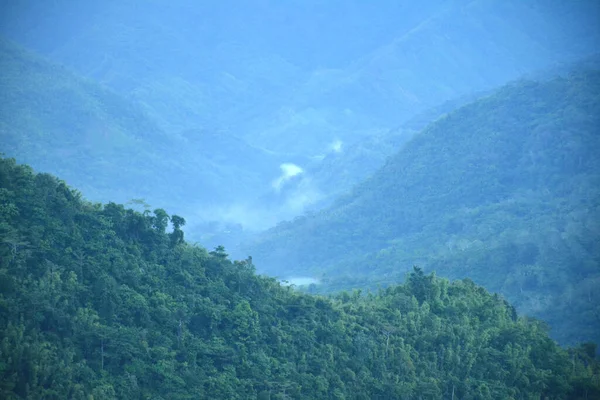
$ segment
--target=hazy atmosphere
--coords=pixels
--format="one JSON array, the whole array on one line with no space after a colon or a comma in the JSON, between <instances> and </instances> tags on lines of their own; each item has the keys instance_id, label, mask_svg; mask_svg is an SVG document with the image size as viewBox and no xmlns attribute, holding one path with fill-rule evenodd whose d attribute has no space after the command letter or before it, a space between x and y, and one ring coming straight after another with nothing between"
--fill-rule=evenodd
<instances>
[{"instance_id":1,"label":"hazy atmosphere","mask_svg":"<svg viewBox=\"0 0 600 400\"><path fill-rule=\"evenodd\" d=\"M438 0L410 1L306 0L144 1L0 0L0 375L0 399L600 399L600 197L600 2L593 0Z\"/></svg>"}]
</instances>

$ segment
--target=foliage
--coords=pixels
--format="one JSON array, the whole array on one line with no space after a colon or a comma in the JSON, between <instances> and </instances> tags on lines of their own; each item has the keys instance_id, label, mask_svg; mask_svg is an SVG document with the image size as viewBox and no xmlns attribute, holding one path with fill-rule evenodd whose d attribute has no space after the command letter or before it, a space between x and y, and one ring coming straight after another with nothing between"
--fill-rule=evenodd
<instances>
[{"instance_id":1,"label":"foliage","mask_svg":"<svg viewBox=\"0 0 600 400\"><path fill-rule=\"evenodd\" d=\"M517 317L513 308L496 295L491 295L468 280L451 283L415 269L405 284L374 294L342 293L333 298L306 295L280 285L275 279L256 275L252 259L231 262L222 247L211 251L185 243L177 233L186 220L160 209L143 214L113 203L103 205L82 201L80 194L49 174L34 174L31 168L3 158L0 162L0 334L0 397L7 399L36 398L59 399L165 398L260 399L311 398L320 399L448 398L453 392L456 398L591 398L600 391L594 345L565 351L549 339L542 323ZM173 234L164 232L169 218L175 227Z\"/></svg>"}]
</instances>

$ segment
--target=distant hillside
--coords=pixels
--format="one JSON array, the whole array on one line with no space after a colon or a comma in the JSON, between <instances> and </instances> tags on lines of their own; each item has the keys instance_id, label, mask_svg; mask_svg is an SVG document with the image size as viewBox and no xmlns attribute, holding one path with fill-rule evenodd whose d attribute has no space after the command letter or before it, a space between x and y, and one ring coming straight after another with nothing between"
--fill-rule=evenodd
<instances>
[{"instance_id":1,"label":"distant hillside","mask_svg":"<svg viewBox=\"0 0 600 400\"><path fill-rule=\"evenodd\" d=\"M448 100L499 86L533 71L580 58L598 52L600 40L600 4L595 1L566 2L554 0L512 1L465 0L461 1L440 1L412 24L398 26L394 37L341 68L327 68L314 70L281 112L261 123L265 126L252 132L252 142L278 150L292 147L321 152L336 138L350 145L384 128L397 127L416 114ZM386 19L404 21L404 13L390 12ZM411 9L421 7L416 4L405 6L410 16Z\"/></svg>"},{"instance_id":2,"label":"distant hillside","mask_svg":"<svg viewBox=\"0 0 600 400\"><path fill-rule=\"evenodd\" d=\"M355 62L334 81L327 84L328 91L319 93L322 97L317 104L336 103L339 110L347 109L366 112L378 121L403 121L418 111L462 95L498 86L532 71L598 52L600 5L596 1L565 2L554 0L509 1L468 0L443 2L425 18L408 30L399 32L393 40Z\"/></svg>"},{"instance_id":3,"label":"distant hillside","mask_svg":"<svg viewBox=\"0 0 600 400\"><path fill-rule=\"evenodd\" d=\"M168 137L149 120L144 113L122 98L93 82L78 78L63 68L33 55L3 40L0 44L0 122L2 142L2 151L9 155L17 155L36 166L62 174L66 179L77 184L91 197L106 196L108 191L117 198L124 200L117 191L138 182L161 178L155 176L155 171L167 167L158 160L152 158L149 144L153 143L156 148L165 148L173 145L174 140ZM165 173L176 172L172 168Z\"/></svg>"},{"instance_id":4,"label":"distant hillside","mask_svg":"<svg viewBox=\"0 0 600 400\"><path fill-rule=\"evenodd\" d=\"M368 178L385 164L386 160L398 152L413 136L432 122L457 108L484 95L479 92L457 98L443 103L416 115L397 128L380 132L374 132L367 137L355 143L347 144L341 141L332 143L327 153L309 162L299 178L290 182L277 194L280 202L282 197L288 202L292 202L296 199L312 195L311 202L305 207L309 212L320 209L331 204L338 197L348 192L355 186ZM259 200L267 204L273 200L265 196Z\"/></svg>"},{"instance_id":5,"label":"distant hillside","mask_svg":"<svg viewBox=\"0 0 600 400\"><path fill-rule=\"evenodd\" d=\"M111 202L105 205L83 201L79 194L49 174L34 174L29 166L17 165L13 159L0 159L0 398L5 399L99 400L118 399L196 399L235 400L334 399L451 398L506 399L511 398L588 399L600 396L600 366L592 342L567 350L559 348L548 336L542 323L518 316L511 305L468 280L451 282L415 269L404 284L376 294L343 293L334 298L301 294L271 278L256 276L252 259L231 262L221 247L210 252L185 242L181 229L186 220L161 209L140 213Z\"/></svg>"},{"instance_id":6,"label":"distant hillside","mask_svg":"<svg viewBox=\"0 0 600 400\"><path fill-rule=\"evenodd\" d=\"M1 139L0 150L10 156L16 156L38 168L60 174L69 182L78 186L88 197L98 200L113 199L124 202L132 198L144 198L152 205L170 204L175 209L192 213L234 197L234 193L256 191L270 187L270 180L264 176L277 177L282 157L249 145L241 139L221 132L200 130L166 134L139 105L90 80L79 77L60 67L3 40L0 44L0 132Z\"/></svg>"},{"instance_id":7,"label":"distant hillside","mask_svg":"<svg viewBox=\"0 0 600 400\"><path fill-rule=\"evenodd\" d=\"M596 155L600 152L600 71L589 70L545 82L524 81L512 84L493 94L448 114L418 134L369 179L322 212L281 224L263 235L247 249L267 272L283 276L306 275L323 277L324 289L385 285L398 281L414 263L448 277L469 277L490 290L502 292L522 312L540 317L551 323L554 337L566 343L599 338L600 325L597 315L598 293L593 289L600 281L600 224L600 161Z\"/></svg>"},{"instance_id":8,"label":"distant hillside","mask_svg":"<svg viewBox=\"0 0 600 400\"><path fill-rule=\"evenodd\" d=\"M335 139L350 145L376 132L397 127L416 113L461 95L501 85L528 72L598 52L600 4L594 0L577 1L541 0L431 0L415 3L384 0L373 3L358 0L248 1L222 1L211 3L187 0L174 3L163 0L150 2L141 8L136 0L107 0L100 5L67 1L37 2L24 0L4 3L0 31L14 40L44 54L142 104L147 112L170 134L189 129L219 129L270 150L307 157L322 154Z\"/></svg>"}]
</instances>

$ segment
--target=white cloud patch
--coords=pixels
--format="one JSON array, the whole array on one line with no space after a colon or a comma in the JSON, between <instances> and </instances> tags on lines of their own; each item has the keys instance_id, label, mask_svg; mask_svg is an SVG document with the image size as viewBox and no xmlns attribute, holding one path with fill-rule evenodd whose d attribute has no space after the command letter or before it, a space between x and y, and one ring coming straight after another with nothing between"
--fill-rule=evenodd
<instances>
[{"instance_id":1,"label":"white cloud patch","mask_svg":"<svg viewBox=\"0 0 600 400\"><path fill-rule=\"evenodd\" d=\"M291 163L280 164L281 175L272 182L272 192L266 196L273 196L265 204L259 199L249 199L243 202L229 203L203 207L196 211L193 219L199 223L217 222L223 224L240 224L245 231L258 231L267 229L284 220L289 220L303 213L315 204L322 200L324 196L308 174L298 165ZM284 187L289 180L299 176L295 181ZM188 228L194 223L190 223ZM223 229L219 227L214 229Z\"/></svg>"},{"instance_id":2,"label":"white cloud patch","mask_svg":"<svg viewBox=\"0 0 600 400\"><path fill-rule=\"evenodd\" d=\"M336 153L341 153L343 148L343 143L340 139L333 141L329 146L330 150Z\"/></svg>"},{"instance_id":3,"label":"white cloud patch","mask_svg":"<svg viewBox=\"0 0 600 400\"><path fill-rule=\"evenodd\" d=\"M272 182L272 186L275 190L279 191L284 183L293 177L303 173L303 169L297 165L292 163L285 163L280 165L280 170L281 168L282 173L276 180Z\"/></svg>"}]
</instances>

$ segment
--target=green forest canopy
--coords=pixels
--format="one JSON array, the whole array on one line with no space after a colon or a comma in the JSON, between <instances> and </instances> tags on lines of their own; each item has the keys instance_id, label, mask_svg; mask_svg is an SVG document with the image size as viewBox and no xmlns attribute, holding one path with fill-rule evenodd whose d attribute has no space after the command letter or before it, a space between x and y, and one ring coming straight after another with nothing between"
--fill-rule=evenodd
<instances>
[{"instance_id":1,"label":"green forest canopy","mask_svg":"<svg viewBox=\"0 0 600 400\"><path fill-rule=\"evenodd\" d=\"M415 268L404 284L375 293L343 292L333 297L302 294L289 287L283 287L273 278L255 275L252 259L231 262L222 247L209 251L185 242L181 228L186 221L161 209L140 213L111 202L105 205L84 201L79 193L49 174L35 174L29 166L17 164L14 159L0 159L0 397L4 399L167 399L417 399L455 398L460 399L590 399L600 397L599 366L594 343L564 350L549 338L544 323L518 316L511 305L468 280L450 282Z\"/></svg>"}]
</instances>

